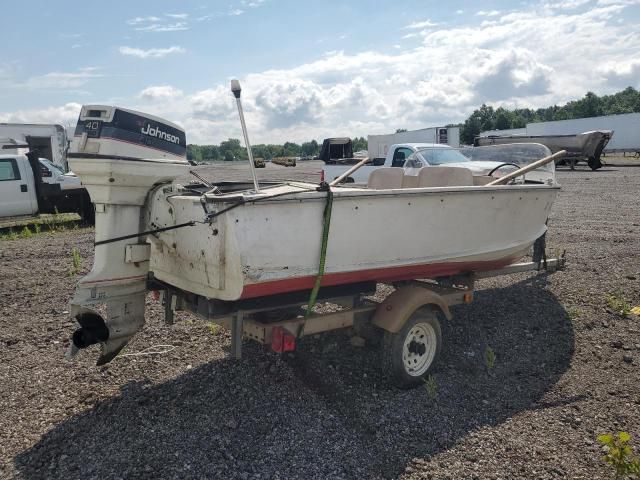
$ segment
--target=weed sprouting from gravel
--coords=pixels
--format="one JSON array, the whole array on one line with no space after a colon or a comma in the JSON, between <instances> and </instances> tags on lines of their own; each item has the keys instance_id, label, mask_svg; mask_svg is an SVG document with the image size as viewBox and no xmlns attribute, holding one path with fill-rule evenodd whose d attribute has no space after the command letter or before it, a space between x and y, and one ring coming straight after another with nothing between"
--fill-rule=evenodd
<instances>
[{"instance_id":1,"label":"weed sprouting from gravel","mask_svg":"<svg viewBox=\"0 0 640 480\"><path fill-rule=\"evenodd\" d=\"M75 247L73 247L71 251L71 258L72 266L70 270L70 275L75 275L79 273L81 265L81 256L79 250Z\"/></svg>"},{"instance_id":2,"label":"weed sprouting from gravel","mask_svg":"<svg viewBox=\"0 0 640 480\"><path fill-rule=\"evenodd\" d=\"M485 350L485 363L486 367L488 370L492 370L495 366L496 358L497 358L495 353L493 349L489 346L487 346Z\"/></svg>"},{"instance_id":3,"label":"weed sprouting from gravel","mask_svg":"<svg viewBox=\"0 0 640 480\"><path fill-rule=\"evenodd\" d=\"M211 334L215 336L220 334L222 327L216 323L210 322L207 324L207 328Z\"/></svg>"},{"instance_id":4,"label":"weed sprouting from gravel","mask_svg":"<svg viewBox=\"0 0 640 480\"><path fill-rule=\"evenodd\" d=\"M427 379L423 379L424 385L425 390L429 399L433 401L437 398L438 394L438 385L436 380L433 375L429 375Z\"/></svg>"},{"instance_id":5,"label":"weed sprouting from gravel","mask_svg":"<svg viewBox=\"0 0 640 480\"><path fill-rule=\"evenodd\" d=\"M566 309L567 314L571 320L574 320L580 317L583 313L581 309L577 307L570 307Z\"/></svg>"},{"instance_id":6,"label":"weed sprouting from gravel","mask_svg":"<svg viewBox=\"0 0 640 480\"><path fill-rule=\"evenodd\" d=\"M33 235L33 234L29 228L28 226L24 226L24 227L20 234L20 238L27 239L32 237Z\"/></svg>"},{"instance_id":7,"label":"weed sprouting from gravel","mask_svg":"<svg viewBox=\"0 0 640 480\"><path fill-rule=\"evenodd\" d=\"M606 450L606 454L602 459L615 469L614 480L621 480L625 478L638 478L637 475L640 475L640 457L633 456L633 448L630 444L631 436L628 432L620 431L617 435L609 434L604 434L597 437L598 441L603 444Z\"/></svg>"},{"instance_id":8,"label":"weed sprouting from gravel","mask_svg":"<svg viewBox=\"0 0 640 480\"><path fill-rule=\"evenodd\" d=\"M3 240L15 240L18 238L18 234L10 228L7 232L3 233L0 233L0 239Z\"/></svg>"},{"instance_id":9,"label":"weed sprouting from gravel","mask_svg":"<svg viewBox=\"0 0 640 480\"><path fill-rule=\"evenodd\" d=\"M624 317L628 316L631 311L631 306L624 297L621 292L615 292L617 293L608 294L606 298L607 303L608 307L612 310L617 314Z\"/></svg>"},{"instance_id":10,"label":"weed sprouting from gravel","mask_svg":"<svg viewBox=\"0 0 640 480\"><path fill-rule=\"evenodd\" d=\"M41 230L41 227L39 223L35 223L34 226L34 233L36 234L40 234Z\"/></svg>"}]
</instances>

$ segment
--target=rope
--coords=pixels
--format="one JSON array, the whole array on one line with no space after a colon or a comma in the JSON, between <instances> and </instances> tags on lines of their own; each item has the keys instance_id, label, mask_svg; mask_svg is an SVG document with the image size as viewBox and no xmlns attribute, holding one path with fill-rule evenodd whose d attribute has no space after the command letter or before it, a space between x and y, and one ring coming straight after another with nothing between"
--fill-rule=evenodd
<instances>
[{"instance_id":1,"label":"rope","mask_svg":"<svg viewBox=\"0 0 640 480\"><path fill-rule=\"evenodd\" d=\"M323 229L322 234L320 256L318 270L314 286L311 292L305 314L305 320L309 317L316 303L318 294L321 284L322 278L324 274L329 233L333 199L333 193L329 185L323 182L318 190L326 190L327 193L326 202L323 215ZM297 337L301 337L304 329L304 324L303 324Z\"/></svg>"}]
</instances>

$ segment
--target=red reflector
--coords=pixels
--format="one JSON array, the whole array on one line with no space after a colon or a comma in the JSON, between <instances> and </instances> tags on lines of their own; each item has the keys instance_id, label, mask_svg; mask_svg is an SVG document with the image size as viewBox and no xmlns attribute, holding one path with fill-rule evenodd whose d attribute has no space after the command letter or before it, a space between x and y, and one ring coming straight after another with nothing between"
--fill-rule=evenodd
<instances>
[{"instance_id":1,"label":"red reflector","mask_svg":"<svg viewBox=\"0 0 640 480\"><path fill-rule=\"evenodd\" d=\"M155 290L151 291L151 296L154 301L159 301L160 297L160 293L158 290Z\"/></svg>"},{"instance_id":2,"label":"red reflector","mask_svg":"<svg viewBox=\"0 0 640 480\"><path fill-rule=\"evenodd\" d=\"M285 352L294 351L296 347L296 338L291 334L287 332L284 334L283 345L283 349Z\"/></svg>"},{"instance_id":3,"label":"red reflector","mask_svg":"<svg viewBox=\"0 0 640 480\"><path fill-rule=\"evenodd\" d=\"M272 330L272 339L271 344L272 350L278 353L294 351L296 346L296 337L287 331L282 327L274 327Z\"/></svg>"},{"instance_id":4,"label":"red reflector","mask_svg":"<svg viewBox=\"0 0 640 480\"><path fill-rule=\"evenodd\" d=\"M321 170L320 173L320 182L324 182L325 180L324 170Z\"/></svg>"}]
</instances>

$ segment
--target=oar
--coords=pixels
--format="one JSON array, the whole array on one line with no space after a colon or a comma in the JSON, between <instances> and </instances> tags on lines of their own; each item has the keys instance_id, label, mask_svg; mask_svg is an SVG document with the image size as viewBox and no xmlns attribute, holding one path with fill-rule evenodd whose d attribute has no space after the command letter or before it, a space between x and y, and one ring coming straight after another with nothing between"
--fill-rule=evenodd
<instances>
[{"instance_id":1,"label":"oar","mask_svg":"<svg viewBox=\"0 0 640 480\"><path fill-rule=\"evenodd\" d=\"M561 158L567 154L566 150L562 150L551 155L536 161L517 170L495 180L483 186L490 186L499 185L503 184L512 179L522 175L528 172L536 169L551 162Z\"/></svg>"},{"instance_id":2,"label":"oar","mask_svg":"<svg viewBox=\"0 0 640 480\"><path fill-rule=\"evenodd\" d=\"M331 182L329 184L330 186L334 186L341 182L344 179L364 165L369 161L369 157L365 157L365 158L360 161L360 162L353 166L341 175Z\"/></svg>"}]
</instances>

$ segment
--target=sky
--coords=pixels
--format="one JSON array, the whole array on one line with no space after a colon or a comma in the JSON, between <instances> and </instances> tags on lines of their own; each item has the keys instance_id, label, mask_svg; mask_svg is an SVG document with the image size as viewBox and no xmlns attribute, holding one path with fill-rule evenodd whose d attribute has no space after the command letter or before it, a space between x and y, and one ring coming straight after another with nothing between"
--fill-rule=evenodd
<instances>
[{"instance_id":1,"label":"sky","mask_svg":"<svg viewBox=\"0 0 640 480\"><path fill-rule=\"evenodd\" d=\"M587 91L608 95L629 86L640 89L640 0L553 0L516 2L487 0L482 2L417 0L372 1L368 0L307 2L290 0L167 1L117 0L96 3L65 0L7 0L3 5L3 21L3 48L0 54L0 122L57 123L74 126L82 103L115 105L154 114L179 124L186 130L188 143L217 143L228 138L243 138L229 82L233 77L241 80L243 105L251 143L301 142L333 136L360 136L463 122L481 103L507 107L542 107L581 98Z\"/></svg>"}]
</instances>

